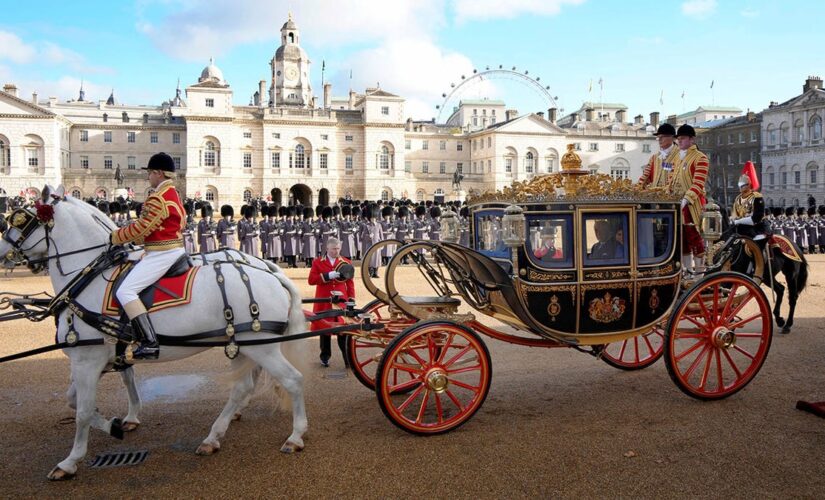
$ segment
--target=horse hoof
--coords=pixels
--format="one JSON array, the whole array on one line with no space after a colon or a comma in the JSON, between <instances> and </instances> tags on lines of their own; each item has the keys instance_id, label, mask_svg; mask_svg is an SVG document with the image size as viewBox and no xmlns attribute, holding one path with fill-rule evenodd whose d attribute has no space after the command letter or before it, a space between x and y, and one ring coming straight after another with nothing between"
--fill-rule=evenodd
<instances>
[{"instance_id":1,"label":"horse hoof","mask_svg":"<svg viewBox=\"0 0 825 500\"><path fill-rule=\"evenodd\" d=\"M66 472L57 466L48 474L47 478L51 481L62 481L71 480L75 478L77 474Z\"/></svg>"},{"instance_id":2,"label":"horse hoof","mask_svg":"<svg viewBox=\"0 0 825 500\"><path fill-rule=\"evenodd\" d=\"M302 451L305 447L303 445L299 445L288 441L280 448L280 452L289 454Z\"/></svg>"},{"instance_id":3,"label":"horse hoof","mask_svg":"<svg viewBox=\"0 0 825 500\"><path fill-rule=\"evenodd\" d=\"M202 443L197 449L195 453L200 456L207 456L212 455L216 453L220 450L220 446L213 445L206 443Z\"/></svg>"},{"instance_id":4,"label":"horse hoof","mask_svg":"<svg viewBox=\"0 0 825 500\"><path fill-rule=\"evenodd\" d=\"M140 423L138 422L128 422L128 421L122 424L122 428L123 432L132 432L136 430L140 425Z\"/></svg>"},{"instance_id":5,"label":"horse hoof","mask_svg":"<svg viewBox=\"0 0 825 500\"><path fill-rule=\"evenodd\" d=\"M240 413L235 413L232 418L232 421L240 421L242 417L242 414Z\"/></svg>"},{"instance_id":6,"label":"horse hoof","mask_svg":"<svg viewBox=\"0 0 825 500\"><path fill-rule=\"evenodd\" d=\"M116 439L120 440L124 440L124 432L123 425L122 421L118 418L113 418L110 428L110 435Z\"/></svg>"},{"instance_id":7,"label":"horse hoof","mask_svg":"<svg viewBox=\"0 0 825 500\"><path fill-rule=\"evenodd\" d=\"M784 327L781 331L782 334L789 334L791 331L790 327Z\"/></svg>"},{"instance_id":8,"label":"horse hoof","mask_svg":"<svg viewBox=\"0 0 825 500\"><path fill-rule=\"evenodd\" d=\"M778 327L782 327L785 326L785 322L784 318L777 318L776 321L776 323Z\"/></svg>"}]
</instances>

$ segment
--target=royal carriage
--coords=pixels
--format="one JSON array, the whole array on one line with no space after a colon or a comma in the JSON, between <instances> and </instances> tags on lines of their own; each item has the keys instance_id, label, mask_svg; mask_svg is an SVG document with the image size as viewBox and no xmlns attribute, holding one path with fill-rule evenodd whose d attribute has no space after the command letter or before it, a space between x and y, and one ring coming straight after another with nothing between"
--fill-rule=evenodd
<instances>
[{"instance_id":1,"label":"royal carriage","mask_svg":"<svg viewBox=\"0 0 825 500\"><path fill-rule=\"evenodd\" d=\"M348 356L355 375L364 385L375 390L382 410L396 426L415 434L435 434L449 431L468 421L486 399L491 379L491 356L480 335L530 347L568 347L590 354L615 367L628 370L645 368L664 355L671 378L683 392L698 399L721 399L734 394L750 382L762 366L772 341L772 325L769 303L759 284L746 275L725 271L720 263L702 275L687 274L681 267L681 200L662 189L642 189L627 180L584 171L571 146L562 161L563 172L541 176L470 200L470 247L458 246L459 226L454 212L442 213L442 241L381 242L371 248L365 258L389 244L400 244L379 281L362 272L363 283L376 299L364 309L386 326L382 331L355 332L349 337ZM409 292L410 268L417 269L433 290L431 297ZM710 242L719 237L721 216L706 212L703 234Z\"/></svg>"}]
</instances>

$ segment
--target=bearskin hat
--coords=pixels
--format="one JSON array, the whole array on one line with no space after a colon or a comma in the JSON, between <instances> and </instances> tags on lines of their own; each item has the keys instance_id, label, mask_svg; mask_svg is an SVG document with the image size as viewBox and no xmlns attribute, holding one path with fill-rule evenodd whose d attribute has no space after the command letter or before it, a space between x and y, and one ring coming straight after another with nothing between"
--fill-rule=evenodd
<instances>
[{"instance_id":1,"label":"bearskin hat","mask_svg":"<svg viewBox=\"0 0 825 500\"><path fill-rule=\"evenodd\" d=\"M794 215L795 211L794 207L787 207L785 210L785 214L786 216L790 216Z\"/></svg>"},{"instance_id":2,"label":"bearskin hat","mask_svg":"<svg viewBox=\"0 0 825 500\"><path fill-rule=\"evenodd\" d=\"M780 207L774 207L772 211L772 214L776 217L778 217L782 215L783 211L784 210Z\"/></svg>"},{"instance_id":3,"label":"bearskin hat","mask_svg":"<svg viewBox=\"0 0 825 500\"><path fill-rule=\"evenodd\" d=\"M415 211L415 215L418 217L423 216L425 215L427 210L425 206L420 205L416 207Z\"/></svg>"},{"instance_id":4,"label":"bearskin hat","mask_svg":"<svg viewBox=\"0 0 825 500\"><path fill-rule=\"evenodd\" d=\"M337 217L337 216L341 215L341 210L343 209L339 206L337 205L333 205L335 206L331 207L333 216Z\"/></svg>"},{"instance_id":5,"label":"bearskin hat","mask_svg":"<svg viewBox=\"0 0 825 500\"><path fill-rule=\"evenodd\" d=\"M798 207L796 211L797 215L800 216L804 215L805 213L805 208L803 207Z\"/></svg>"},{"instance_id":6,"label":"bearskin hat","mask_svg":"<svg viewBox=\"0 0 825 500\"><path fill-rule=\"evenodd\" d=\"M436 205L437 206L433 206L430 210L430 216L435 219L441 216L441 211L440 207Z\"/></svg>"},{"instance_id":7,"label":"bearskin hat","mask_svg":"<svg viewBox=\"0 0 825 500\"><path fill-rule=\"evenodd\" d=\"M352 214L352 207L348 205L344 205L341 209L341 214L344 216L351 216Z\"/></svg>"},{"instance_id":8,"label":"bearskin hat","mask_svg":"<svg viewBox=\"0 0 825 500\"><path fill-rule=\"evenodd\" d=\"M361 208L357 206L353 206L351 212L353 217L358 218L361 216Z\"/></svg>"},{"instance_id":9,"label":"bearskin hat","mask_svg":"<svg viewBox=\"0 0 825 500\"><path fill-rule=\"evenodd\" d=\"M393 214L393 207L391 206L384 206L381 212L382 217L391 217Z\"/></svg>"},{"instance_id":10,"label":"bearskin hat","mask_svg":"<svg viewBox=\"0 0 825 500\"><path fill-rule=\"evenodd\" d=\"M286 216L287 212L286 207L282 206L279 206L277 210L277 213L279 217L283 217Z\"/></svg>"},{"instance_id":11,"label":"bearskin hat","mask_svg":"<svg viewBox=\"0 0 825 500\"><path fill-rule=\"evenodd\" d=\"M315 212L314 211L311 207L304 207L303 214L304 218L308 220L313 218Z\"/></svg>"},{"instance_id":12,"label":"bearskin hat","mask_svg":"<svg viewBox=\"0 0 825 500\"><path fill-rule=\"evenodd\" d=\"M201 218L205 218L212 215L212 208L207 202L203 203L200 209Z\"/></svg>"},{"instance_id":13,"label":"bearskin hat","mask_svg":"<svg viewBox=\"0 0 825 500\"><path fill-rule=\"evenodd\" d=\"M819 205L817 210L819 215L821 216L825 216L825 205Z\"/></svg>"},{"instance_id":14,"label":"bearskin hat","mask_svg":"<svg viewBox=\"0 0 825 500\"><path fill-rule=\"evenodd\" d=\"M241 217L245 218L250 217L249 212L249 208L251 208L247 205L242 205L240 209L240 213Z\"/></svg>"},{"instance_id":15,"label":"bearskin hat","mask_svg":"<svg viewBox=\"0 0 825 500\"><path fill-rule=\"evenodd\" d=\"M291 217L296 215L296 207L294 206L288 206L286 209L286 215L287 217Z\"/></svg>"},{"instance_id":16,"label":"bearskin hat","mask_svg":"<svg viewBox=\"0 0 825 500\"><path fill-rule=\"evenodd\" d=\"M317 205L315 208L315 216L318 217L322 217L324 207L321 205Z\"/></svg>"},{"instance_id":17,"label":"bearskin hat","mask_svg":"<svg viewBox=\"0 0 825 500\"><path fill-rule=\"evenodd\" d=\"M409 215L409 209L405 206L401 205L398 209L398 218L410 216Z\"/></svg>"},{"instance_id":18,"label":"bearskin hat","mask_svg":"<svg viewBox=\"0 0 825 500\"><path fill-rule=\"evenodd\" d=\"M111 213L110 210L110 206L109 202L105 201L102 201L98 203L98 209L102 212L108 215Z\"/></svg>"},{"instance_id":19,"label":"bearskin hat","mask_svg":"<svg viewBox=\"0 0 825 500\"><path fill-rule=\"evenodd\" d=\"M465 218L469 216L469 208L468 206L464 206L460 208L460 212L459 212L461 217L465 217Z\"/></svg>"},{"instance_id":20,"label":"bearskin hat","mask_svg":"<svg viewBox=\"0 0 825 500\"><path fill-rule=\"evenodd\" d=\"M328 206L327 206L322 207L322 208L320 216L324 219L328 219L332 217L333 215L333 208Z\"/></svg>"},{"instance_id":21,"label":"bearskin hat","mask_svg":"<svg viewBox=\"0 0 825 500\"><path fill-rule=\"evenodd\" d=\"M262 216L264 217L268 217L270 214L270 207L267 205L262 205L260 211Z\"/></svg>"},{"instance_id":22,"label":"bearskin hat","mask_svg":"<svg viewBox=\"0 0 825 500\"><path fill-rule=\"evenodd\" d=\"M816 207L811 206L811 207L808 208L807 213L808 216L812 216L815 215L816 211Z\"/></svg>"},{"instance_id":23,"label":"bearskin hat","mask_svg":"<svg viewBox=\"0 0 825 500\"><path fill-rule=\"evenodd\" d=\"M221 217L225 217L229 216L230 217L234 216L234 210L232 206L230 205L223 205L220 210L221 216Z\"/></svg>"}]
</instances>

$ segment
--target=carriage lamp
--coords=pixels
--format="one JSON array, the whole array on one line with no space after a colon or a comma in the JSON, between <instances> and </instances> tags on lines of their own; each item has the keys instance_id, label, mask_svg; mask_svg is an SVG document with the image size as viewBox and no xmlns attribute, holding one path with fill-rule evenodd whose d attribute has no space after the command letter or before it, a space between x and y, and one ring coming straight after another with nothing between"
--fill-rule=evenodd
<instances>
[{"instance_id":1,"label":"carriage lamp","mask_svg":"<svg viewBox=\"0 0 825 500\"><path fill-rule=\"evenodd\" d=\"M705 206L702 216L702 234L704 239L708 241L716 241L720 239L722 235L722 215L719 206L711 200Z\"/></svg>"},{"instance_id":2,"label":"carriage lamp","mask_svg":"<svg viewBox=\"0 0 825 500\"><path fill-rule=\"evenodd\" d=\"M514 248L520 247L524 245L526 239L525 234L525 227L526 223L522 208L516 205L510 205L504 211L504 215L502 218L502 239L507 247Z\"/></svg>"},{"instance_id":3,"label":"carriage lamp","mask_svg":"<svg viewBox=\"0 0 825 500\"><path fill-rule=\"evenodd\" d=\"M457 218L455 212L450 209L448 209L441 213L441 220L440 218L442 232L441 235L441 240L450 243L457 243L460 238L460 232L459 223Z\"/></svg>"}]
</instances>

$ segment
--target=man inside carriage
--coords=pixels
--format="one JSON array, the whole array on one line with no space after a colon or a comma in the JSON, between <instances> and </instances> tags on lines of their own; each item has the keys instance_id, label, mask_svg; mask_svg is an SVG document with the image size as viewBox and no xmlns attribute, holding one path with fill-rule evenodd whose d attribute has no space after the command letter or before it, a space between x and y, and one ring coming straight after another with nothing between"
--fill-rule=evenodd
<instances>
[{"instance_id":1,"label":"man inside carriage","mask_svg":"<svg viewBox=\"0 0 825 500\"><path fill-rule=\"evenodd\" d=\"M139 297L140 292L160 279L185 253L182 234L185 212L178 194L171 179L174 175L175 165L173 159L165 153L159 153L152 156L144 170L148 170L148 180L154 190L144 203L139 218L131 224L113 231L110 238L113 245L121 245L132 242L144 245L145 254L123 281L116 293L119 302L132 323L138 345L131 351L134 359L157 359L159 354L159 345L155 331L145 307Z\"/></svg>"}]
</instances>

